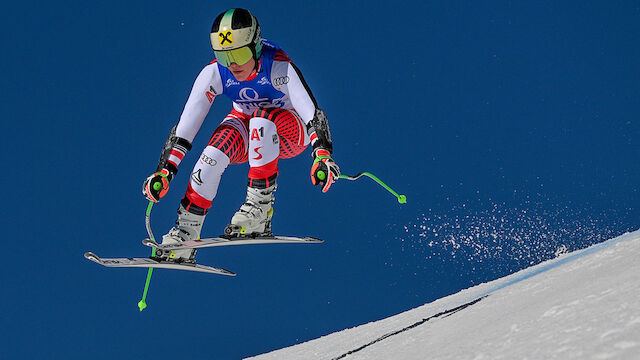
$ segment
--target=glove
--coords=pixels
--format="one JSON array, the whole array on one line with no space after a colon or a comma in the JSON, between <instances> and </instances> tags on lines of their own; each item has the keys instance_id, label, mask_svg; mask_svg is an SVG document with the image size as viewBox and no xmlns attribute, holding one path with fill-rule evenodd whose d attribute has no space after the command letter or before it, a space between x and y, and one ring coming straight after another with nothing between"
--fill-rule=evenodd
<instances>
[{"instance_id":1,"label":"glove","mask_svg":"<svg viewBox=\"0 0 640 360\"><path fill-rule=\"evenodd\" d=\"M168 192L169 186L169 182L172 178L173 174L167 169L163 169L149 176L144 182L142 190L143 195L150 201L157 203Z\"/></svg>"},{"instance_id":2,"label":"glove","mask_svg":"<svg viewBox=\"0 0 640 360\"><path fill-rule=\"evenodd\" d=\"M313 185L322 185L322 192L327 192L331 186L340 176L340 171L338 166L331 157L329 151L319 147L313 151L312 155L315 157L310 173L311 177L311 181Z\"/></svg>"}]
</instances>

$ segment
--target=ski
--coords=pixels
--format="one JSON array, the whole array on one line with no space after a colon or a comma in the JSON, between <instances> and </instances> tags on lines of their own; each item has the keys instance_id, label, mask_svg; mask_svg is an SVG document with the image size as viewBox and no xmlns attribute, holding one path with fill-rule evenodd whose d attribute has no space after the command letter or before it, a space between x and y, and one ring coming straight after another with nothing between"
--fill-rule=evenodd
<instances>
[{"instance_id":1,"label":"ski","mask_svg":"<svg viewBox=\"0 0 640 360\"><path fill-rule=\"evenodd\" d=\"M185 243L162 245L150 239L146 239L142 240L142 243L147 246L152 247L166 251L170 251L184 249L193 249L210 247L236 245L276 244L306 244L323 243L324 241L320 239L312 237L271 236L264 236L260 237L239 237L225 238L221 237L209 238L184 242Z\"/></svg>"},{"instance_id":2,"label":"ski","mask_svg":"<svg viewBox=\"0 0 640 360\"><path fill-rule=\"evenodd\" d=\"M149 268L159 268L181 270L200 272L217 274L230 276L234 276L237 274L225 269L212 267L198 264L182 263L177 263L169 261L163 261L150 258L102 258L91 252L84 253L85 258L107 267L126 267Z\"/></svg>"}]
</instances>

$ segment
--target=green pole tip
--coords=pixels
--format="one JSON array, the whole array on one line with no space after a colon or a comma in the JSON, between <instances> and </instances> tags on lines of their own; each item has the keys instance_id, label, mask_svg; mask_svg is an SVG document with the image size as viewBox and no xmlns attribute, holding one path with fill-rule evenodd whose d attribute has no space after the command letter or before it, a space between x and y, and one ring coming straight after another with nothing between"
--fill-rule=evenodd
<instances>
[{"instance_id":1,"label":"green pole tip","mask_svg":"<svg viewBox=\"0 0 640 360\"><path fill-rule=\"evenodd\" d=\"M399 195L398 198L398 202L402 204L406 203L406 196L404 195Z\"/></svg>"},{"instance_id":2,"label":"green pole tip","mask_svg":"<svg viewBox=\"0 0 640 360\"><path fill-rule=\"evenodd\" d=\"M153 185L153 189L157 191L161 189L162 187L162 183L160 182L155 182Z\"/></svg>"},{"instance_id":3,"label":"green pole tip","mask_svg":"<svg viewBox=\"0 0 640 360\"><path fill-rule=\"evenodd\" d=\"M146 307L147 306L145 302L143 301L145 300L141 300L138 304L139 310L142 312Z\"/></svg>"},{"instance_id":4,"label":"green pole tip","mask_svg":"<svg viewBox=\"0 0 640 360\"><path fill-rule=\"evenodd\" d=\"M326 179L326 175L324 171L318 171L317 174L317 178L322 181Z\"/></svg>"}]
</instances>

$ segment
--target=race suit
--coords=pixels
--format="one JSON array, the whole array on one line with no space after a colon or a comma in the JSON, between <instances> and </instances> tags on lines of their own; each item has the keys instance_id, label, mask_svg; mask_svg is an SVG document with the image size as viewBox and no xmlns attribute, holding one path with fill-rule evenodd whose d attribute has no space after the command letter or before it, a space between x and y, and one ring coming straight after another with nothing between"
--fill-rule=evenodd
<instances>
[{"instance_id":1,"label":"race suit","mask_svg":"<svg viewBox=\"0 0 640 360\"><path fill-rule=\"evenodd\" d=\"M317 137L312 127L308 126L315 115L317 107L316 101L298 69L284 52L276 44L263 40L262 54L257 62L257 69L244 81L238 81L228 69L213 61L202 70L196 79L178 124L175 129L174 141L166 159L158 166L170 169L175 173L194 139L217 96L224 95L232 100L233 108L216 129L192 171L187 191L181 202L188 211L197 214L206 214L216 195L221 177L228 165L249 162L248 187L265 188L273 185L278 175L278 158L292 158L303 152L310 142L316 141Z\"/></svg>"}]
</instances>

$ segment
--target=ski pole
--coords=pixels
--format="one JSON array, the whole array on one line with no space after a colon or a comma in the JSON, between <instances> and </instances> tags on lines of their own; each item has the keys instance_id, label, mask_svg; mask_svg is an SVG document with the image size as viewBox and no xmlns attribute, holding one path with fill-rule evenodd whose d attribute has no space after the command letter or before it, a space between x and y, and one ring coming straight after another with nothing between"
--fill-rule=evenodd
<instances>
[{"instance_id":1,"label":"ski pole","mask_svg":"<svg viewBox=\"0 0 640 360\"><path fill-rule=\"evenodd\" d=\"M361 172L353 176L342 174L338 177L341 179L345 179L349 180L354 181L358 179L363 176L366 176L377 182L377 183L383 187L397 198L398 202L402 204L406 203L406 195L400 195L388 186L374 175L368 172Z\"/></svg>"},{"instance_id":2,"label":"ski pole","mask_svg":"<svg viewBox=\"0 0 640 360\"><path fill-rule=\"evenodd\" d=\"M146 308L146 298L151 277L153 272L153 268L151 266L148 270L147 276L144 289L142 298L138 304L139 310L142 311ZM149 237L152 241L155 241L150 222L150 214L154 203L150 200L146 212L145 223L146 227ZM153 184L153 188L157 191L162 187L162 182L157 182ZM152 248L151 256L154 257L156 252L156 248Z\"/></svg>"}]
</instances>

